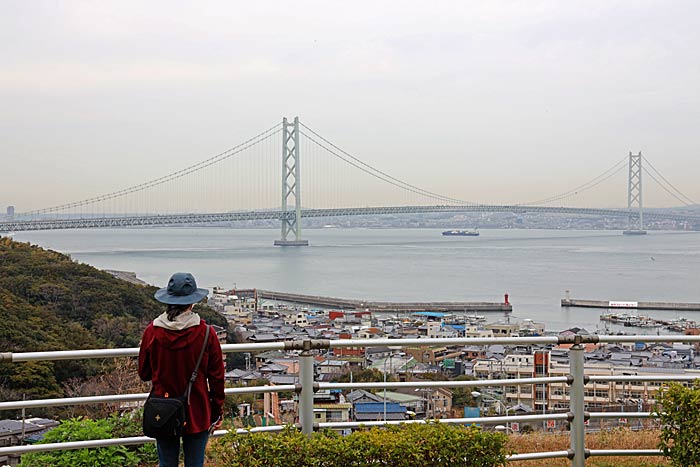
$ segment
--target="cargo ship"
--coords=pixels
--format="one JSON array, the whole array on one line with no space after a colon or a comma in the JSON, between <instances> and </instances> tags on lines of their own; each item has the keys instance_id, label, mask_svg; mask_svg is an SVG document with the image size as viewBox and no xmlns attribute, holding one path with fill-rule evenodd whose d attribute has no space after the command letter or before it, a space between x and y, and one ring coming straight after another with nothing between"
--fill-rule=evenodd
<instances>
[{"instance_id":1,"label":"cargo ship","mask_svg":"<svg viewBox=\"0 0 700 467\"><path fill-rule=\"evenodd\" d=\"M476 230L460 230L454 229L456 230L451 230L443 231L442 234L444 236L478 236L480 235L478 231Z\"/></svg>"}]
</instances>

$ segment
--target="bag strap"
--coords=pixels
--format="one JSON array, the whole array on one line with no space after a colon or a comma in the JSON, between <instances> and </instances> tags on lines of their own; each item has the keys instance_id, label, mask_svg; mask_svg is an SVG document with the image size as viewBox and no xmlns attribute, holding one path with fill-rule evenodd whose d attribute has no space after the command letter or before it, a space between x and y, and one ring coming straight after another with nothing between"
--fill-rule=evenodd
<instances>
[{"instance_id":1,"label":"bag strap","mask_svg":"<svg viewBox=\"0 0 700 467\"><path fill-rule=\"evenodd\" d=\"M192 374L189 380L187 390L186 392L187 402L189 406L190 395L192 386L197 377L199 367L205 351L207 347L210 330L210 326L206 324L206 328L204 340L199 356Z\"/></svg>"}]
</instances>

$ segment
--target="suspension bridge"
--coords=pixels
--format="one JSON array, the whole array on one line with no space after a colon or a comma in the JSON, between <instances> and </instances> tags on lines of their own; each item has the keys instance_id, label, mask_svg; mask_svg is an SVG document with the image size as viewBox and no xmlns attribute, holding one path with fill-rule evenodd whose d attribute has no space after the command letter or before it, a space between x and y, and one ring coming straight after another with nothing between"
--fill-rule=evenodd
<instances>
[{"instance_id":1,"label":"suspension bridge","mask_svg":"<svg viewBox=\"0 0 700 467\"><path fill-rule=\"evenodd\" d=\"M0 220L0 232L85 228L161 226L267 220L281 222L280 238L274 244L281 246L303 246L309 243L302 237L302 219L347 216L435 213L532 213L611 217L627 219L627 234L644 234L644 219L663 219L683 224L687 228L700 229L700 215L680 214L644 209L642 193L642 178L644 173L684 207L696 204L672 184L641 154L629 154L603 173L581 185L558 195L522 204L487 204L463 200L430 191L399 179L365 162L340 148L295 118L291 122L285 118L282 122L228 150L188 167L134 186L81 200L17 214ZM627 168L627 208L570 207L559 205L624 173Z\"/></svg>"}]
</instances>

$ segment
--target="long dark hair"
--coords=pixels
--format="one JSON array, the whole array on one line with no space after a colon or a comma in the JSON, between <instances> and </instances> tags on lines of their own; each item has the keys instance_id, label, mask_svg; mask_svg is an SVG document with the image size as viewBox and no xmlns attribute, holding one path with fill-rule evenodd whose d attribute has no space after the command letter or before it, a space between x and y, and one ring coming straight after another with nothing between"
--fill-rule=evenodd
<instances>
[{"instance_id":1,"label":"long dark hair","mask_svg":"<svg viewBox=\"0 0 700 467\"><path fill-rule=\"evenodd\" d=\"M184 305L168 304L167 317L168 321L172 321L179 315L188 309L192 305Z\"/></svg>"}]
</instances>

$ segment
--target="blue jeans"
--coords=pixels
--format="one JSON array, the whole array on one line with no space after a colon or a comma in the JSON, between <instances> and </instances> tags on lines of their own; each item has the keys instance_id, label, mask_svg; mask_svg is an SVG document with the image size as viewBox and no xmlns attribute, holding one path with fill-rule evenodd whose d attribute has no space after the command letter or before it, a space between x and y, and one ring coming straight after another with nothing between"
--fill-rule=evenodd
<instances>
[{"instance_id":1,"label":"blue jeans","mask_svg":"<svg viewBox=\"0 0 700 467\"><path fill-rule=\"evenodd\" d=\"M185 467L203 467L205 449L209 435L208 430L204 432L182 436L182 444L185 460ZM178 463L180 450L180 437L174 437L172 438L165 438L157 439L157 448L160 467L178 467Z\"/></svg>"}]
</instances>

